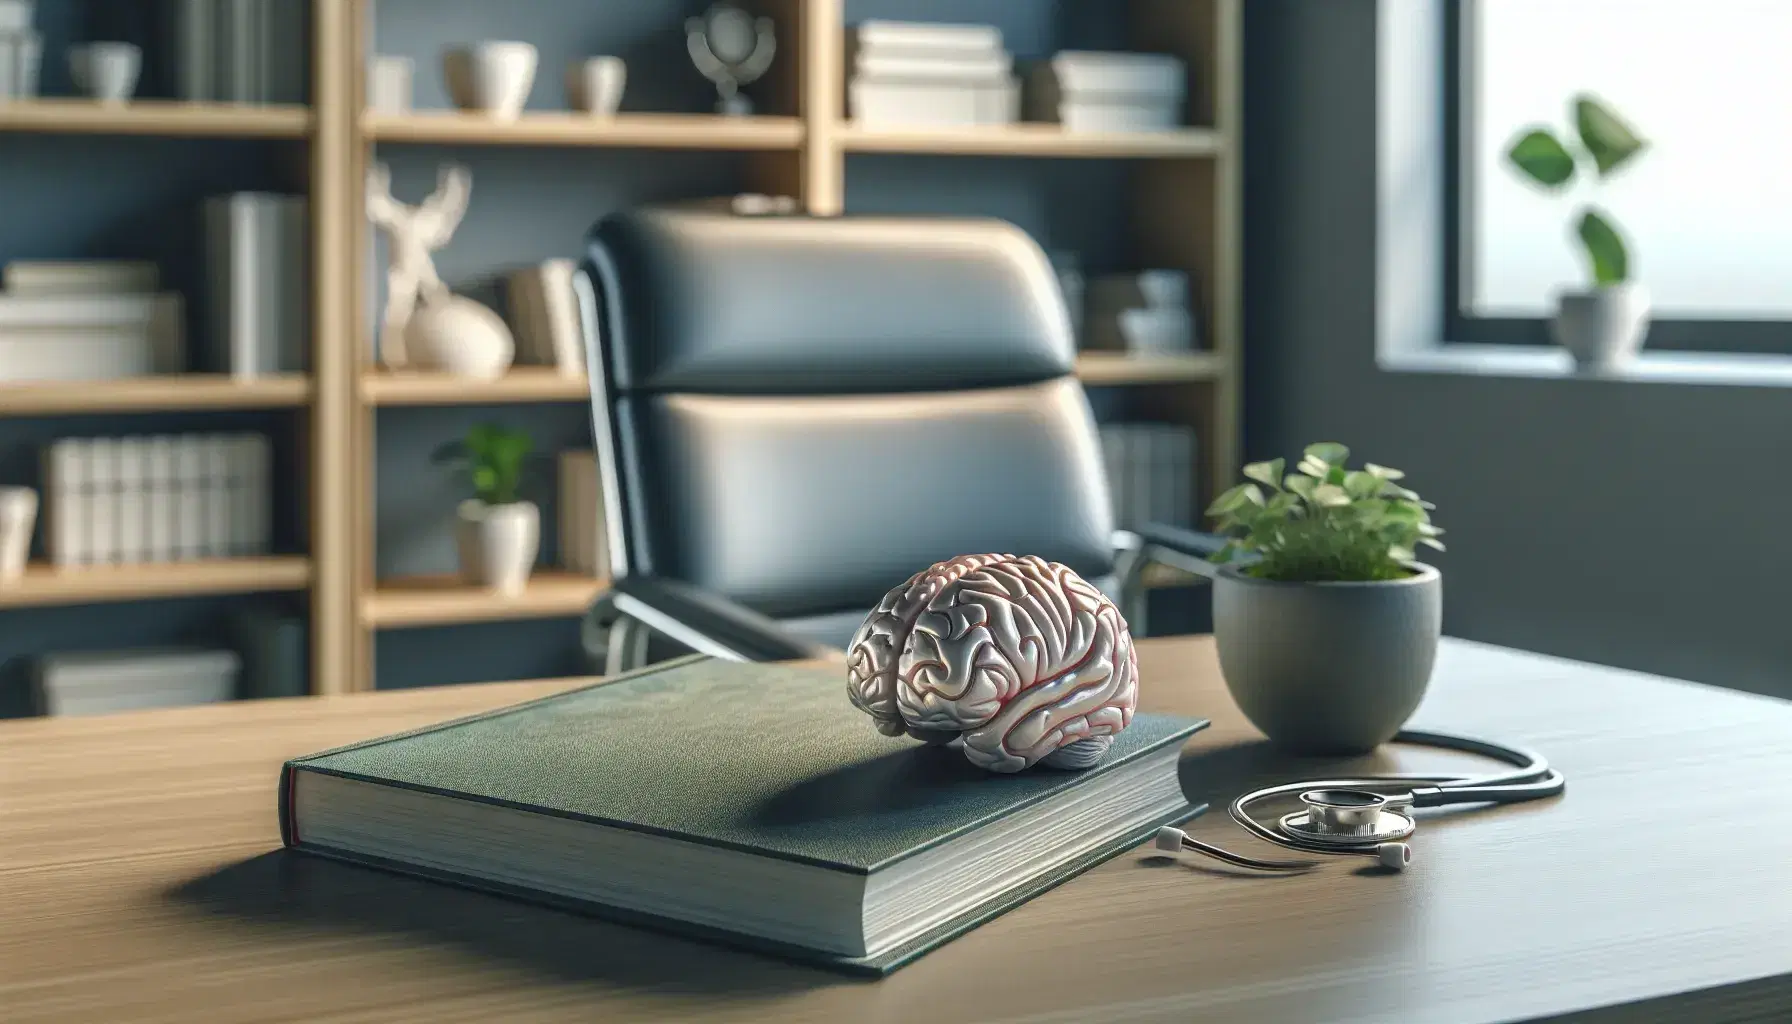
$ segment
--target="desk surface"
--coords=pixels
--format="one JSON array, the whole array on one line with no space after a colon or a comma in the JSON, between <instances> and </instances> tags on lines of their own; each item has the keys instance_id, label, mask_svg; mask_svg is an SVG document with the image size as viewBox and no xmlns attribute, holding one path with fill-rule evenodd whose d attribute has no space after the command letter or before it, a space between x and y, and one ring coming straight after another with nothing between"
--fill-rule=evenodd
<instances>
[{"instance_id":1,"label":"desk surface","mask_svg":"<svg viewBox=\"0 0 1792 1024\"><path fill-rule=\"evenodd\" d=\"M1568 794L1554 803L1469 812L1422 826L1408 873L1382 876L1348 858L1299 878L1248 877L1132 851L876 982L849 979L278 850L273 784L283 758L544 694L573 682L514 683L206 707L98 718L0 723L0 1001L6 1021L489 1021L493 1020L952 1021L1497 1021L1545 1018L1607 1006L1575 1020L1792 1020L1792 821L1783 800L1792 776L1792 704L1461 643L1448 643L1418 724L1536 746L1568 774ZM1146 707L1204 714L1216 723L1185 751L1182 779L1191 796L1222 804L1252 782L1334 771L1338 763L1297 762L1271 753L1232 707L1206 639L1149 641L1140 648ZM1359 763L1362 768L1421 770L1442 758L1403 749ZM1195 831L1243 850L1251 847L1219 813ZM1666 824L1623 833L1645 797L1659 802Z\"/></svg>"}]
</instances>

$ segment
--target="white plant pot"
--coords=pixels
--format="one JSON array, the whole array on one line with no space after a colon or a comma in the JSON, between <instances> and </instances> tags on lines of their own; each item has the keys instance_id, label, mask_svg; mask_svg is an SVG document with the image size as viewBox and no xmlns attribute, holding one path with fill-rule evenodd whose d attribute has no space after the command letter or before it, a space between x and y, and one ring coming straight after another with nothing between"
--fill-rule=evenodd
<instances>
[{"instance_id":1,"label":"white plant pot","mask_svg":"<svg viewBox=\"0 0 1792 1024\"><path fill-rule=\"evenodd\" d=\"M23 574L28 558L39 506L39 495L34 489L22 487L2 487L0 491L0 582L16 579Z\"/></svg>"},{"instance_id":2,"label":"white plant pot","mask_svg":"<svg viewBox=\"0 0 1792 1024\"><path fill-rule=\"evenodd\" d=\"M540 516L538 505L525 501L495 506L470 498L458 506L457 547L463 580L471 585L487 588L504 595L513 596L522 592L530 578L539 550Z\"/></svg>"},{"instance_id":3,"label":"white plant pot","mask_svg":"<svg viewBox=\"0 0 1792 1024\"><path fill-rule=\"evenodd\" d=\"M480 112L499 120L514 120L519 117L531 92L538 63L538 52L533 45L525 42L496 41L448 51L444 55L444 72L451 100L462 109Z\"/></svg>"},{"instance_id":4,"label":"white plant pot","mask_svg":"<svg viewBox=\"0 0 1792 1024\"><path fill-rule=\"evenodd\" d=\"M444 299L426 302L415 311L405 327L404 336L407 363L419 369L432 370L475 379L494 379L503 375L511 366L516 353L513 333L496 312L471 299L451 295Z\"/></svg>"},{"instance_id":5,"label":"white plant pot","mask_svg":"<svg viewBox=\"0 0 1792 1024\"><path fill-rule=\"evenodd\" d=\"M626 84L627 69L623 59L612 56L598 56L576 63L568 70L566 86L571 106L594 116L605 117L614 115L619 108Z\"/></svg>"},{"instance_id":6,"label":"white plant pot","mask_svg":"<svg viewBox=\"0 0 1792 1024\"><path fill-rule=\"evenodd\" d=\"M1630 362L1642 346L1648 327L1651 307L1649 295L1641 286L1629 282L1581 291L1562 292L1558 297L1558 310L1550 325L1555 340L1569 351L1578 366L1593 370L1618 368Z\"/></svg>"}]
</instances>

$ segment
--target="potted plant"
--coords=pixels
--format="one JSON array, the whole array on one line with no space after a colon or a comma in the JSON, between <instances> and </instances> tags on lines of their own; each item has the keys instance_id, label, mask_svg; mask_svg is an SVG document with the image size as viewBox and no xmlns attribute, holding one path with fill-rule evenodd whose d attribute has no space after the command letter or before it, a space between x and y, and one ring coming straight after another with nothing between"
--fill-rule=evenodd
<instances>
[{"instance_id":1,"label":"potted plant","mask_svg":"<svg viewBox=\"0 0 1792 1024\"><path fill-rule=\"evenodd\" d=\"M466 473L475 496L460 503L457 510L456 536L461 573L466 582L507 595L519 594L527 583L539 551L540 513L537 505L521 497L522 478L533 446L529 435L490 424L473 426L464 439L451 442L435 452L435 462L454 464Z\"/></svg>"},{"instance_id":2,"label":"potted plant","mask_svg":"<svg viewBox=\"0 0 1792 1024\"><path fill-rule=\"evenodd\" d=\"M1590 267L1591 287L1560 292L1551 330L1556 340L1569 351L1579 365L1593 369L1613 368L1628 362L1643 344L1651 311L1648 293L1632 280L1628 245L1608 214L1587 203L1575 220L1574 233ZM1526 180L1550 194L1562 194L1580 177L1603 183L1629 164L1648 144L1609 108L1592 96L1580 95L1573 102L1575 133L1567 144L1546 127L1535 126L1523 131L1507 152L1509 161Z\"/></svg>"},{"instance_id":3,"label":"potted plant","mask_svg":"<svg viewBox=\"0 0 1792 1024\"><path fill-rule=\"evenodd\" d=\"M1327 442L1307 446L1293 473L1284 474L1284 459L1251 464L1243 470L1249 480L1222 493L1209 509L1228 541L1214 556L1213 627L1225 682L1243 714L1271 740L1297 753L1331 755L1364 753L1391 739L1417 707L1428 685L1441 628L1441 574L1416 559L1419 546L1442 550L1442 531L1430 521L1431 504L1400 483L1402 472L1373 464L1350 470L1346 446Z\"/></svg>"}]
</instances>

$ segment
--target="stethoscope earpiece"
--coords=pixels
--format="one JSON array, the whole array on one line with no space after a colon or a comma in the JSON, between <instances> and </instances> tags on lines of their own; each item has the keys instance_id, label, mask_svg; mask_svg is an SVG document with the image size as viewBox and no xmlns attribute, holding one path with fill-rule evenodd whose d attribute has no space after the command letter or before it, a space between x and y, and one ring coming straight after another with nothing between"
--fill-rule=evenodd
<instances>
[{"instance_id":1,"label":"stethoscope earpiece","mask_svg":"<svg viewBox=\"0 0 1792 1024\"><path fill-rule=\"evenodd\" d=\"M1384 868L1401 872L1412 862L1412 848L1406 841L1417 829L1414 807L1480 803L1516 803L1559 795L1565 788L1564 777L1535 753L1484 741L1440 733L1403 731L1392 742L1435 747L1480 755L1514 765L1515 771L1481 777L1397 774L1362 779L1303 782L1260 789L1239 797L1230 807L1232 820L1259 839L1301 853L1370 855ZM1165 852L1193 851L1239 867L1276 872L1306 871L1318 865L1316 861L1273 861L1243 856L1195 839L1180 829L1168 826L1159 829L1153 845ZM1281 816L1271 828L1251 814L1251 806L1267 799L1296 796L1305 809ZM1400 789L1391 795L1380 790Z\"/></svg>"}]
</instances>

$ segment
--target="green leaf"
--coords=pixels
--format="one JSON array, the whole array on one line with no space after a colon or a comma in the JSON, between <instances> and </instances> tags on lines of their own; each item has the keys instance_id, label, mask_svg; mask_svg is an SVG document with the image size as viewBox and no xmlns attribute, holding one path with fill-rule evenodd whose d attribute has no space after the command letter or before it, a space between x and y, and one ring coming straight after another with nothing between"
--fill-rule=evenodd
<instances>
[{"instance_id":1,"label":"green leaf","mask_svg":"<svg viewBox=\"0 0 1792 1024\"><path fill-rule=\"evenodd\" d=\"M1312 500L1313 491L1319 482L1309 476L1303 476L1290 474L1285 480L1285 484L1288 490L1303 498Z\"/></svg>"},{"instance_id":2,"label":"green leaf","mask_svg":"<svg viewBox=\"0 0 1792 1024\"><path fill-rule=\"evenodd\" d=\"M1349 505L1352 501L1346 491L1340 486L1331 483L1317 484L1312 497L1317 504L1327 507L1337 507Z\"/></svg>"},{"instance_id":3,"label":"green leaf","mask_svg":"<svg viewBox=\"0 0 1792 1024\"><path fill-rule=\"evenodd\" d=\"M1388 557L1399 563L1406 564L1413 562L1416 558L1415 552L1409 548L1396 545L1388 548Z\"/></svg>"},{"instance_id":4,"label":"green leaf","mask_svg":"<svg viewBox=\"0 0 1792 1024\"><path fill-rule=\"evenodd\" d=\"M1258 481L1277 490L1281 489L1280 481L1283 475L1285 463L1282 457L1267 461L1249 464L1243 468L1243 475L1252 480Z\"/></svg>"},{"instance_id":5,"label":"green leaf","mask_svg":"<svg viewBox=\"0 0 1792 1024\"><path fill-rule=\"evenodd\" d=\"M1418 543L1432 548L1440 552L1446 550L1445 545L1441 542L1431 537L1421 538Z\"/></svg>"},{"instance_id":6,"label":"green leaf","mask_svg":"<svg viewBox=\"0 0 1792 1024\"><path fill-rule=\"evenodd\" d=\"M1322 460L1310 457L1305 457L1295 466L1298 472L1316 480L1323 480L1330 471L1332 467Z\"/></svg>"},{"instance_id":7,"label":"green leaf","mask_svg":"<svg viewBox=\"0 0 1792 1024\"><path fill-rule=\"evenodd\" d=\"M1601 286L1622 283L1628 279L1628 258L1625 244L1613 225L1595 209L1587 208L1578 227L1578 234L1590 260L1595 282Z\"/></svg>"},{"instance_id":8,"label":"green leaf","mask_svg":"<svg viewBox=\"0 0 1792 1024\"><path fill-rule=\"evenodd\" d=\"M1309 445L1303 452L1304 458L1318 460L1329 465L1341 465L1348 459L1349 449L1344 445L1334 442L1320 442Z\"/></svg>"},{"instance_id":9,"label":"green leaf","mask_svg":"<svg viewBox=\"0 0 1792 1024\"><path fill-rule=\"evenodd\" d=\"M1252 484L1239 484L1222 493L1208 508L1207 514L1211 516L1221 516L1229 514L1251 503L1248 492L1255 489Z\"/></svg>"},{"instance_id":10,"label":"green leaf","mask_svg":"<svg viewBox=\"0 0 1792 1024\"><path fill-rule=\"evenodd\" d=\"M1601 177L1607 177L1640 153L1648 145L1615 112L1591 95L1581 95L1575 99L1575 113L1576 125L1582 144L1593 158Z\"/></svg>"},{"instance_id":11,"label":"green leaf","mask_svg":"<svg viewBox=\"0 0 1792 1024\"><path fill-rule=\"evenodd\" d=\"M1553 189L1565 185L1573 178L1575 171L1574 158L1549 130L1538 127L1525 133L1508 149L1508 160L1520 171L1539 185Z\"/></svg>"},{"instance_id":12,"label":"green leaf","mask_svg":"<svg viewBox=\"0 0 1792 1024\"><path fill-rule=\"evenodd\" d=\"M1297 510L1301 504L1299 495L1284 491L1280 491L1271 497L1266 507L1267 512L1281 515Z\"/></svg>"},{"instance_id":13,"label":"green leaf","mask_svg":"<svg viewBox=\"0 0 1792 1024\"><path fill-rule=\"evenodd\" d=\"M1394 481L1402 479L1405 475L1402 471L1372 463L1366 463L1364 471L1380 479L1388 481Z\"/></svg>"},{"instance_id":14,"label":"green leaf","mask_svg":"<svg viewBox=\"0 0 1792 1024\"><path fill-rule=\"evenodd\" d=\"M1239 552L1238 546L1232 542L1228 542L1217 551L1208 557L1208 561L1217 564L1224 564L1230 562Z\"/></svg>"}]
</instances>

